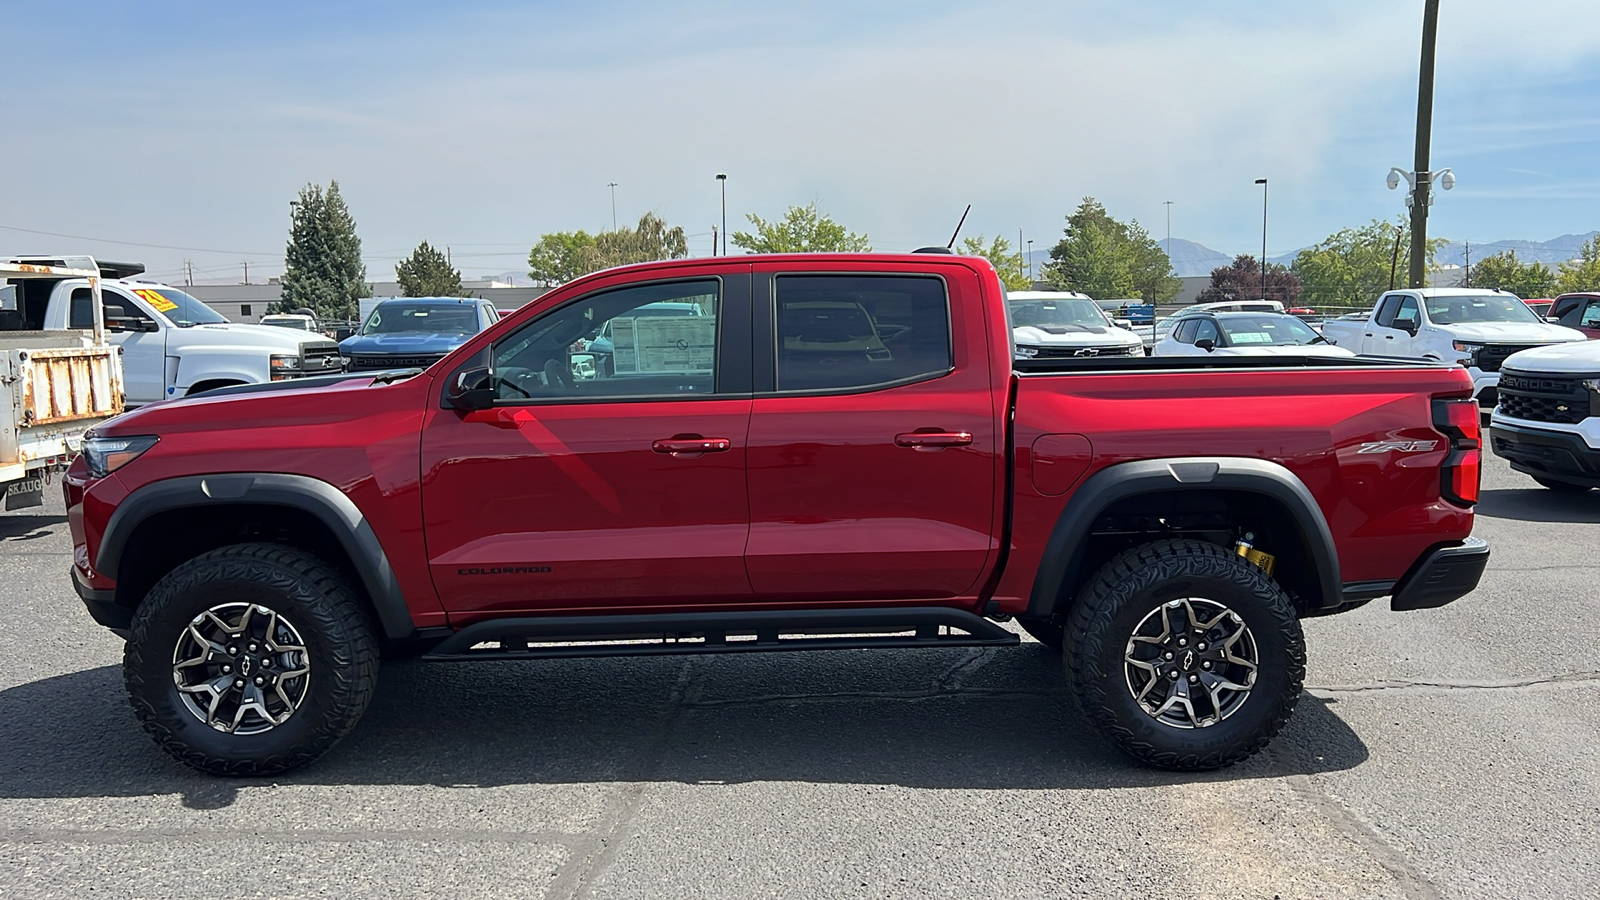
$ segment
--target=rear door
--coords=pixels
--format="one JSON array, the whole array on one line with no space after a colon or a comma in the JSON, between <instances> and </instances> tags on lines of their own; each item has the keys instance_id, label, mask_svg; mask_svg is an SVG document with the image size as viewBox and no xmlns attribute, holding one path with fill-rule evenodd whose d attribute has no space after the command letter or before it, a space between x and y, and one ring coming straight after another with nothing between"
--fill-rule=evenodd
<instances>
[{"instance_id":1,"label":"rear door","mask_svg":"<svg viewBox=\"0 0 1600 900\"><path fill-rule=\"evenodd\" d=\"M1581 330L1592 339L1600 337L1600 296L1585 297L1581 296L1564 302L1562 309L1557 312L1559 324Z\"/></svg>"},{"instance_id":2,"label":"rear door","mask_svg":"<svg viewBox=\"0 0 1600 900\"><path fill-rule=\"evenodd\" d=\"M473 412L433 409L422 435L423 506L430 567L444 606L453 613L603 611L748 601L752 592L743 565L749 511L745 481L745 445L751 406L749 376L749 266L723 266L675 270L670 278L645 283L629 276L532 316L446 377L478 365L493 365L494 408ZM593 366L589 346L609 324L619 365L614 373ZM697 305L699 316L666 318L648 315L642 308L661 301Z\"/></svg>"},{"instance_id":3,"label":"rear door","mask_svg":"<svg viewBox=\"0 0 1600 900\"><path fill-rule=\"evenodd\" d=\"M991 384L978 277L967 267L937 266L945 275L839 271L837 266L772 263L755 267L755 397L748 452L751 527L746 564L757 601L798 600L879 601L954 597L973 591L992 551L1001 457L995 398L1005 387Z\"/></svg>"}]
</instances>

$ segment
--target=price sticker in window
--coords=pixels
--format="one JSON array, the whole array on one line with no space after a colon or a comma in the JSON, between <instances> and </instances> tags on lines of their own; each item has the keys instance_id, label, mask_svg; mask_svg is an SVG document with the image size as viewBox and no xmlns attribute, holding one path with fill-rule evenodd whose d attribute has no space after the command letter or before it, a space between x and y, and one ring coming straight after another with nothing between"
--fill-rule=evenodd
<instances>
[{"instance_id":1,"label":"price sticker in window","mask_svg":"<svg viewBox=\"0 0 1600 900\"><path fill-rule=\"evenodd\" d=\"M149 289L136 289L132 293L149 303L157 312L166 313L177 308L177 304L167 298L157 291Z\"/></svg>"}]
</instances>

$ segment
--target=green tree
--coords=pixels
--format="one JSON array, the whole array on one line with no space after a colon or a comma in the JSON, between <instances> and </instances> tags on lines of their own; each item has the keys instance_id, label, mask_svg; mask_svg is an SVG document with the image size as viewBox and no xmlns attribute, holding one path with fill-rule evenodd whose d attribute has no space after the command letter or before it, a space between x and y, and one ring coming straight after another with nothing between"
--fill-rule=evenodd
<instances>
[{"instance_id":1,"label":"green tree","mask_svg":"<svg viewBox=\"0 0 1600 900\"><path fill-rule=\"evenodd\" d=\"M1087 197L1068 218L1063 238L1051 250L1051 261L1043 269L1044 280L1057 288L1082 292L1098 300L1140 297L1147 302L1164 302L1176 297L1182 282L1173 275L1170 260L1165 252L1136 221L1125 224L1111 217L1096 199Z\"/></svg>"},{"instance_id":2,"label":"green tree","mask_svg":"<svg viewBox=\"0 0 1600 900\"><path fill-rule=\"evenodd\" d=\"M997 235L986 247L982 237L970 237L963 240L963 251L968 255L985 258L992 264L1007 290L1026 290L1032 285L1020 255L1012 251L1008 241L1002 236Z\"/></svg>"},{"instance_id":3,"label":"green tree","mask_svg":"<svg viewBox=\"0 0 1600 900\"><path fill-rule=\"evenodd\" d=\"M297 200L291 202L291 230L286 252L279 306L283 312L308 307L321 319L350 319L356 316L359 299L370 295L365 268L361 261L361 244L356 232L356 224L341 195L337 181L331 181L326 191L319 185L308 184L300 190Z\"/></svg>"},{"instance_id":4,"label":"green tree","mask_svg":"<svg viewBox=\"0 0 1600 900\"><path fill-rule=\"evenodd\" d=\"M585 254L593 250L596 238L583 230L574 232L559 232L542 235L538 243L532 248L529 258L529 275L538 285L551 287L566 283L592 270L584 268Z\"/></svg>"},{"instance_id":5,"label":"green tree","mask_svg":"<svg viewBox=\"0 0 1600 900\"><path fill-rule=\"evenodd\" d=\"M1375 219L1368 225L1339 231L1298 255L1290 268L1302 285L1301 303L1326 311L1339 308L1362 309L1370 307L1381 293L1389 289L1392 270L1395 288L1406 286L1406 263L1410 250L1410 232L1402 220L1391 222ZM1447 241L1443 239L1430 239L1426 256L1429 269L1434 269L1434 257Z\"/></svg>"},{"instance_id":6,"label":"green tree","mask_svg":"<svg viewBox=\"0 0 1600 900\"><path fill-rule=\"evenodd\" d=\"M1472 267L1470 275L1472 286L1507 291L1523 298L1539 298L1553 296L1557 283L1557 277L1549 267L1537 262L1523 263L1517 259L1514 249L1487 257Z\"/></svg>"},{"instance_id":7,"label":"green tree","mask_svg":"<svg viewBox=\"0 0 1600 900\"><path fill-rule=\"evenodd\" d=\"M1565 264L1561 268L1555 289L1557 294L1600 291L1600 233L1582 246L1578 258Z\"/></svg>"},{"instance_id":8,"label":"green tree","mask_svg":"<svg viewBox=\"0 0 1600 900\"><path fill-rule=\"evenodd\" d=\"M755 234L739 231L730 236L734 245L753 253L858 252L870 252L872 248L867 235L853 233L818 210L816 202L803 207L791 206L781 221L768 222L755 214L748 214L746 218L755 228Z\"/></svg>"},{"instance_id":9,"label":"green tree","mask_svg":"<svg viewBox=\"0 0 1600 900\"><path fill-rule=\"evenodd\" d=\"M424 297L437 296L450 297L463 296L460 272L452 267L446 255L424 241L414 250L412 255L396 265L396 275L404 297Z\"/></svg>"},{"instance_id":10,"label":"green tree","mask_svg":"<svg viewBox=\"0 0 1600 900\"><path fill-rule=\"evenodd\" d=\"M543 234L529 255L530 276L538 285L551 286L562 284L589 273L628 264L683 258L688 255L686 235L681 226L670 226L654 213L645 213L636 227L605 231L592 235L584 231Z\"/></svg>"}]
</instances>

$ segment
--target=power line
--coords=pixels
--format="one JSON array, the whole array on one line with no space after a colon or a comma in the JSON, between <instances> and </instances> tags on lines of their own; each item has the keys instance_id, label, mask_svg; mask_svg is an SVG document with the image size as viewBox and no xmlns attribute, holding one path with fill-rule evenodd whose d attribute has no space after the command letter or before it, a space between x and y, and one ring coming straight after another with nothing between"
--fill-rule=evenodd
<instances>
[{"instance_id":1,"label":"power line","mask_svg":"<svg viewBox=\"0 0 1600 900\"><path fill-rule=\"evenodd\" d=\"M57 233L4 225L0 225L0 229L25 233L101 243L150 248L198 252L272 256L274 253L263 251L245 251L187 247L123 241Z\"/></svg>"}]
</instances>

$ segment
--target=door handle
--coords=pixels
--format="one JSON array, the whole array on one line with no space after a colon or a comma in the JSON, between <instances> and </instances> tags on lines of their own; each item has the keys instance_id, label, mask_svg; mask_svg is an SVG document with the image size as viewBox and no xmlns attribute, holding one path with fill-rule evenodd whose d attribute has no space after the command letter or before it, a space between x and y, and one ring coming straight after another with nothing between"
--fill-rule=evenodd
<instances>
[{"instance_id":1,"label":"door handle","mask_svg":"<svg viewBox=\"0 0 1600 900\"><path fill-rule=\"evenodd\" d=\"M1365 336L1368 337L1375 337L1374 333L1366 333Z\"/></svg>"},{"instance_id":2,"label":"door handle","mask_svg":"<svg viewBox=\"0 0 1600 900\"><path fill-rule=\"evenodd\" d=\"M1393 340L1395 336L1391 335L1386 335L1383 337L1387 340Z\"/></svg>"},{"instance_id":3,"label":"door handle","mask_svg":"<svg viewBox=\"0 0 1600 900\"><path fill-rule=\"evenodd\" d=\"M726 438L708 438L691 434L682 434L666 439L655 440L651 448L658 453L670 454L676 457L696 457L704 453L727 451L731 449L731 440Z\"/></svg>"},{"instance_id":4,"label":"door handle","mask_svg":"<svg viewBox=\"0 0 1600 900\"><path fill-rule=\"evenodd\" d=\"M973 441L973 434L966 432L920 431L895 435L895 442L897 446L910 448L922 451L935 451L945 447L970 445Z\"/></svg>"}]
</instances>

